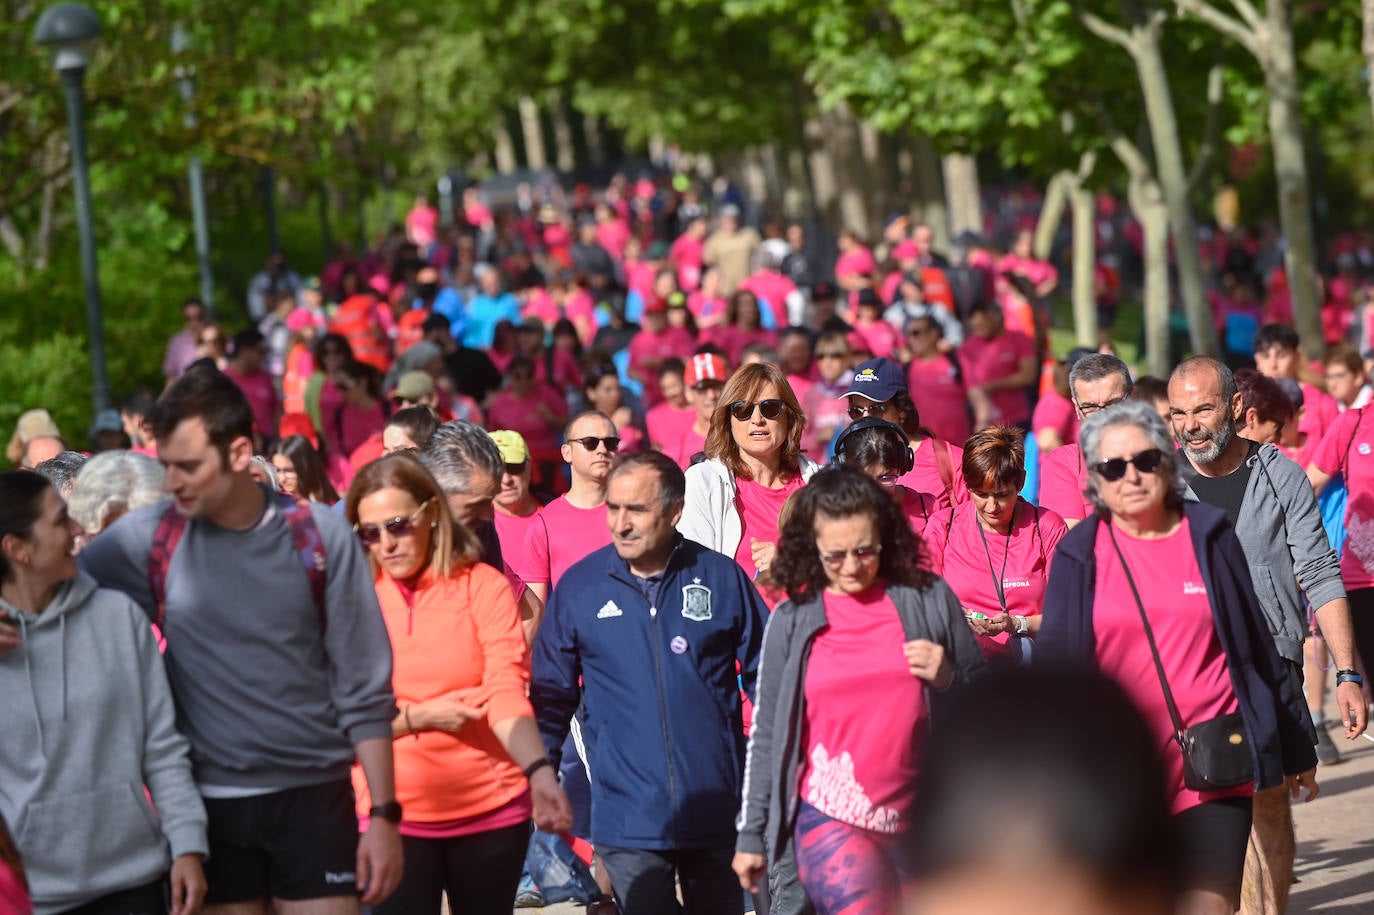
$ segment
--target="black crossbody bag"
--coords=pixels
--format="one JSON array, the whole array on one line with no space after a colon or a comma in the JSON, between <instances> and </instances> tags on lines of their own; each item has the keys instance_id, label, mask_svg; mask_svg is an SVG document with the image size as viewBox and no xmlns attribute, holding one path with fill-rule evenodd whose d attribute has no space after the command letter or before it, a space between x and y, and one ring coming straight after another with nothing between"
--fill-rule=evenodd
<instances>
[{"instance_id":1,"label":"black crossbody bag","mask_svg":"<svg viewBox=\"0 0 1374 915\"><path fill-rule=\"evenodd\" d=\"M1190 727L1184 726L1167 680L1150 624L1134 580L1108 520L1109 535L1128 582L1145 630L1159 680L1175 732L1175 739L1182 751L1184 783L1187 788L1198 791L1220 790L1239 786L1253 781L1255 777L1253 757L1242 717L1239 711L1213 718Z\"/></svg>"}]
</instances>

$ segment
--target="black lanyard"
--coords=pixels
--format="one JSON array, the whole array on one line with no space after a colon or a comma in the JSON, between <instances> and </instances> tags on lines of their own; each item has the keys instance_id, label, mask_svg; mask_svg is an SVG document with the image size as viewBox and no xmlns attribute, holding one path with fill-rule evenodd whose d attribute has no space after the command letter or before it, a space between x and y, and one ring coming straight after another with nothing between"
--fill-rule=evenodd
<instances>
[{"instance_id":1,"label":"black lanyard","mask_svg":"<svg viewBox=\"0 0 1374 915\"><path fill-rule=\"evenodd\" d=\"M984 530L975 512L975 525L980 535L988 562L990 574L992 574L999 602L1003 613L1007 612L1007 603L1005 598L1003 581L1010 551L1010 542L1014 529L1019 503L1019 499L1014 506L1008 532L1001 573L1000 577L994 568Z\"/></svg>"}]
</instances>

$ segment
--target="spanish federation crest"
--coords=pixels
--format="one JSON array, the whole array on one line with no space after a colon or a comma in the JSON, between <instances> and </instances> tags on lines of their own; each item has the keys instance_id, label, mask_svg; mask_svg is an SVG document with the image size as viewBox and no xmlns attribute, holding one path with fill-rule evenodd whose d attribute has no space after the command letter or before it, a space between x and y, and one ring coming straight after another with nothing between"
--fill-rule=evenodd
<instances>
[{"instance_id":1,"label":"spanish federation crest","mask_svg":"<svg viewBox=\"0 0 1374 915\"><path fill-rule=\"evenodd\" d=\"M694 621L706 621L712 619L711 590L701 584L701 578L694 578L692 584L687 585L682 588L683 594L682 614L686 619Z\"/></svg>"}]
</instances>

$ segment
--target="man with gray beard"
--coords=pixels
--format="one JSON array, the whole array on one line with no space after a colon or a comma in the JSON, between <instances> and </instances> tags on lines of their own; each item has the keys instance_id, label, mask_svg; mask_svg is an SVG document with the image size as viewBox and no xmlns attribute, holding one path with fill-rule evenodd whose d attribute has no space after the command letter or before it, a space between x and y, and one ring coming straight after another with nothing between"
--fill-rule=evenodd
<instances>
[{"instance_id":1,"label":"man with gray beard","mask_svg":"<svg viewBox=\"0 0 1374 915\"><path fill-rule=\"evenodd\" d=\"M1236 434L1243 404L1230 368L1209 357L1193 357L1180 364L1169 380L1168 395L1173 432L1189 462L1182 469L1189 497L1226 510L1247 558L1258 603L1297 689L1302 687L1303 642L1308 631L1304 597L1309 601L1339 669L1354 668L1353 639L1349 607L1339 571L1339 562L1326 537L1314 493L1302 469L1272 445L1261 445ZM1284 912L1294 863L1295 843L1287 785L1258 791L1254 799L1252 833L1246 864L1241 911L1247 915ZM1360 685L1351 681L1337 686L1337 697L1348 740L1363 733L1368 719Z\"/></svg>"}]
</instances>

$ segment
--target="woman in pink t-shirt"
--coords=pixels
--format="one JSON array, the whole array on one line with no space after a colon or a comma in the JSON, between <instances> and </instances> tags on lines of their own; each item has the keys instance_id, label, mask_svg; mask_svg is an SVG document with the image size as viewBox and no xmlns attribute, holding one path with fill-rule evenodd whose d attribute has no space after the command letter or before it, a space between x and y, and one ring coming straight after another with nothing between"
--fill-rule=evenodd
<instances>
[{"instance_id":1,"label":"woman in pink t-shirt","mask_svg":"<svg viewBox=\"0 0 1374 915\"><path fill-rule=\"evenodd\" d=\"M925 531L937 572L943 576L955 592L985 655L991 660L1011 657L1027 661L1031 642L1039 627L1049 571L1055 548L1068 529L1062 519L1052 511L1032 505L1018 495L1025 482L1025 451L1021 431L1011 427L995 427L975 433L967 442L962 456L962 468L971 501L935 518Z\"/></svg>"},{"instance_id":2,"label":"woman in pink t-shirt","mask_svg":"<svg viewBox=\"0 0 1374 915\"><path fill-rule=\"evenodd\" d=\"M943 330L939 322L928 316L913 318L907 325L907 341L912 357L906 371L910 394L924 427L946 442L962 444L971 432L971 418L962 371L956 359L950 354L942 351Z\"/></svg>"},{"instance_id":3,"label":"woman in pink t-shirt","mask_svg":"<svg viewBox=\"0 0 1374 915\"><path fill-rule=\"evenodd\" d=\"M1098 511L1078 525L1059 545L1037 646L1038 657L1051 663L1089 663L1116 679L1144 714L1166 768L1168 797L1185 874L1183 912L1231 912L1237 908L1251 827L1252 797L1258 788L1307 787L1309 800L1316 794L1314 741L1299 675L1289 671L1279 657L1254 592L1247 560L1223 510L1183 499L1179 455L1162 419L1148 403L1129 400L1085 418L1079 439L1089 468L1088 491ZM1177 731L1230 715L1219 740L1207 744L1219 753L1239 752L1240 773L1209 785L1187 775Z\"/></svg>"},{"instance_id":4,"label":"woman in pink t-shirt","mask_svg":"<svg viewBox=\"0 0 1374 915\"><path fill-rule=\"evenodd\" d=\"M879 418L867 418L851 424L835 441L835 459L837 463L860 471L879 484L899 507L916 535L921 536L932 516L941 513L939 502L934 495L913 490L899 482L912 468L912 456L908 437L899 425Z\"/></svg>"},{"instance_id":5,"label":"woman in pink t-shirt","mask_svg":"<svg viewBox=\"0 0 1374 915\"><path fill-rule=\"evenodd\" d=\"M777 609L765 635L761 669L775 671L774 679L761 678L747 767L749 772L733 866L744 888L752 888L772 860L774 884L791 878L778 856L789 844L794 851L798 880L821 915L882 915L897 912L908 859L899 852L908 829L922 742L938 692L970 677L983 663L948 585L920 566L921 547L898 507L877 483L857 471L836 467L818 474L790 504L772 573L790 598Z\"/></svg>"},{"instance_id":6,"label":"woman in pink t-shirt","mask_svg":"<svg viewBox=\"0 0 1374 915\"><path fill-rule=\"evenodd\" d=\"M548 486L561 465L558 436L568 415L567 401L548 384L534 381L534 365L526 356L517 356L510 362L506 386L493 396L487 410L488 428L512 430L521 434L527 444L534 467L536 485Z\"/></svg>"},{"instance_id":7,"label":"woman in pink t-shirt","mask_svg":"<svg viewBox=\"0 0 1374 915\"><path fill-rule=\"evenodd\" d=\"M720 348L732 365L740 365L744 348L755 343L763 343L775 348L777 344L777 332L762 327L760 306L755 295L747 290L739 290L729 298L724 322L701 331L700 342L713 344Z\"/></svg>"}]
</instances>

